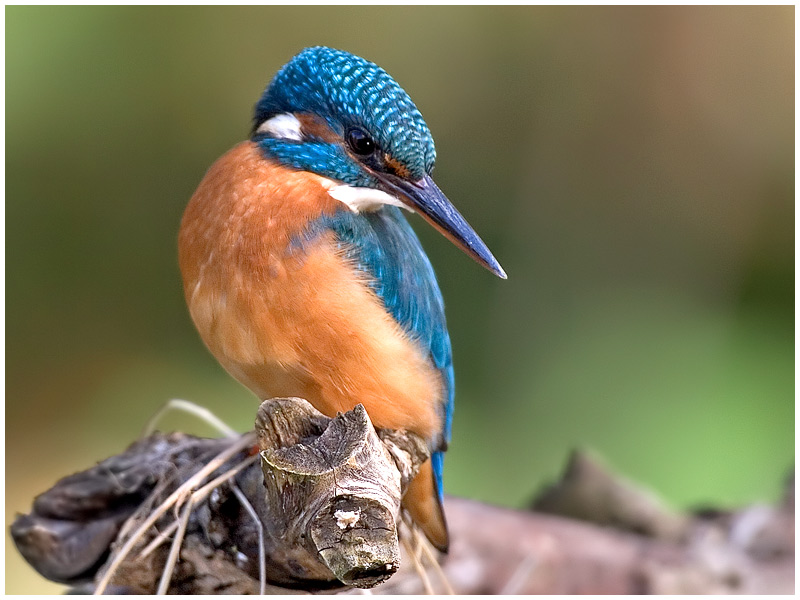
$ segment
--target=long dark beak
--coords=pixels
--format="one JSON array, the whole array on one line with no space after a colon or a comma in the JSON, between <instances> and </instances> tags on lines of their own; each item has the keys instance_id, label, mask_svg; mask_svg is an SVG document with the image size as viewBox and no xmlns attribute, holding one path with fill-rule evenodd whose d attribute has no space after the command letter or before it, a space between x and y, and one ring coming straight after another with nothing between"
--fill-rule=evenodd
<instances>
[{"instance_id":1,"label":"long dark beak","mask_svg":"<svg viewBox=\"0 0 800 600\"><path fill-rule=\"evenodd\" d=\"M413 210L417 212L452 242L479 263L502 279L506 279L507 275L486 245L458 211L436 185L430 176L426 176L419 181L413 182L391 174L383 173L375 173L388 192L396 196Z\"/></svg>"}]
</instances>

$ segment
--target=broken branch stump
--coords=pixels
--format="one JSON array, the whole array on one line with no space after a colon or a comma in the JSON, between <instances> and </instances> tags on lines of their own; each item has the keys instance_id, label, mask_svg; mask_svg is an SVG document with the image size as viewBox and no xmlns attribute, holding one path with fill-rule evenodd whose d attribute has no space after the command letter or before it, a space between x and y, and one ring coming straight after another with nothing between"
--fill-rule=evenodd
<instances>
[{"instance_id":1,"label":"broken branch stump","mask_svg":"<svg viewBox=\"0 0 800 600\"><path fill-rule=\"evenodd\" d=\"M369 588L385 581L398 569L400 561L397 527L402 489L429 455L424 442L416 436L390 437L389 450L380 440L362 404L332 420L323 416L304 400L290 398L264 402L259 409L256 425L266 492L266 532L287 551L284 558L287 565L299 564L312 571L314 577L325 578L331 571L341 582L354 587Z\"/></svg>"}]
</instances>

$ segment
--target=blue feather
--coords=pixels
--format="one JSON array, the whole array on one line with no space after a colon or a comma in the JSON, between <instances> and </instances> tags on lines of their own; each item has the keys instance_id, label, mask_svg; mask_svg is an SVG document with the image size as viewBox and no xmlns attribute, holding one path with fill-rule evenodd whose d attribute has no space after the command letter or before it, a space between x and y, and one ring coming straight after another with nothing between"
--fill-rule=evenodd
<instances>
[{"instance_id":1,"label":"blue feather","mask_svg":"<svg viewBox=\"0 0 800 600\"><path fill-rule=\"evenodd\" d=\"M438 492L441 499L443 492L442 484L443 454L450 439L454 401L454 378L451 345L445 319L443 299L437 283L434 271L415 233L399 209L391 206L384 206L380 210L358 214L343 210L331 216L325 216L312 223L299 241L301 245L325 231L333 231L346 257L354 262L358 268L371 276L371 287L383 302L387 310L403 328L429 355L432 362L441 373L445 388L440 408L443 421L443 427L439 438L430 441L433 452L432 463Z\"/></svg>"},{"instance_id":2,"label":"blue feather","mask_svg":"<svg viewBox=\"0 0 800 600\"><path fill-rule=\"evenodd\" d=\"M334 132L342 136L347 127L358 126L368 131L381 148L406 167L415 181L432 172L436 156L435 146L429 130L421 114L409 96L389 74L376 64L344 51L323 47L305 48L280 69L264 92L256 107L254 120L256 127L272 116L283 113L311 113L324 118ZM334 166L298 155L292 157L294 162L278 157L288 163L327 176L336 172ZM375 187L372 182L351 184ZM276 157L275 148L267 147L267 151L271 150ZM291 147L284 152L291 155Z\"/></svg>"},{"instance_id":3,"label":"blue feather","mask_svg":"<svg viewBox=\"0 0 800 600\"><path fill-rule=\"evenodd\" d=\"M384 70L373 63L344 51L314 46L301 51L278 72L256 105L253 139L266 156L296 169L308 171L360 188L381 188L381 182L374 172L352 157L343 139L349 128L361 128L373 139L380 150L402 166L406 180L419 181L432 173L436 155L434 143L424 119L408 95ZM433 365L440 371L445 387L441 402L442 432L430 442L433 468L438 492L442 497L443 453L450 439L454 393L454 381L450 340L445 321L443 301L433 269L414 232L398 208L384 205L380 210L358 214L344 210L316 221L295 241L301 245L325 231L333 231L343 252L361 270L370 276L370 284L388 311L407 333L428 354ZM258 133L258 126L274 116L282 113L315 115L324 119L337 141L321 139L309 134L302 140L280 138Z\"/></svg>"}]
</instances>

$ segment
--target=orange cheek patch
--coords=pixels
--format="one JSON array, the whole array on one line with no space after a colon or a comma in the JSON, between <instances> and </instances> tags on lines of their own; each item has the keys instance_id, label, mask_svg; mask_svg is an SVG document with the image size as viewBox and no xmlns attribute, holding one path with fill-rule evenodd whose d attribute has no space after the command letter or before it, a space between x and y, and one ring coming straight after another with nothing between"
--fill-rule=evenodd
<instances>
[{"instance_id":1,"label":"orange cheek patch","mask_svg":"<svg viewBox=\"0 0 800 600\"><path fill-rule=\"evenodd\" d=\"M342 141L341 137L336 134L328 125L324 120L314 115L308 114L296 114L295 116L301 124L302 132L307 136L314 137L326 142L333 143L338 143Z\"/></svg>"},{"instance_id":2,"label":"orange cheek patch","mask_svg":"<svg viewBox=\"0 0 800 600\"><path fill-rule=\"evenodd\" d=\"M384 160L389 167L394 173L400 177L404 178L408 178L410 174L409 170L402 164L387 153L384 153Z\"/></svg>"}]
</instances>

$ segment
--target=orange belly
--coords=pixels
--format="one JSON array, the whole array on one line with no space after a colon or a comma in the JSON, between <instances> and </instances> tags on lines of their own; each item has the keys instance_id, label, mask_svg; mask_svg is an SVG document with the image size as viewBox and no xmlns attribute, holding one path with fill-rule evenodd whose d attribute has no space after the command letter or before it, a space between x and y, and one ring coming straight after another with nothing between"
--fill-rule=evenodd
<instances>
[{"instance_id":1,"label":"orange belly","mask_svg":"<svg viewBox=\"0 0 800 600\"><path fill-rule=\"evenodd\" d=\"M343 208L327 194L328 180L312 174L294 171L263 160L254 144L245 141L214 163L186 208L179 236L179 260L190 314L205 344L227 371L262 399L285 396L303 397L322 413L332 417L362 403L376 427L410 430L431 441L442 431L441 400L444 388L441 376L425 353L388 314L380 298L369 288L367 277L344 258L331 235L291 250L290 243L310 221ZM428 462L413 484L404 503L437 545L444 548L447 536Z\"/></svg>"},{"instance_id":2,"label":"orange belly","mask_svg":"<svg viewBox=\"0 0 800 600\"><path fill-rule=\"evenodd\" d=\"M324 178L294 171L266 162L252 143L239 145L215 163L194 195L184 215L179 238L180 263L189 310L204 342L227 370L262 399L288 395L304 397L323 413L331 416L362 402L376 426L408 429L432 440L442 428L437 408L444 390L440 376L418 345L410 339L387 312L363 274L341 256L332 237L323 236L302 250L287 251L290 242L311 220L340 209L342 205L328 196Z\"/></svg>"}]
</instances>

